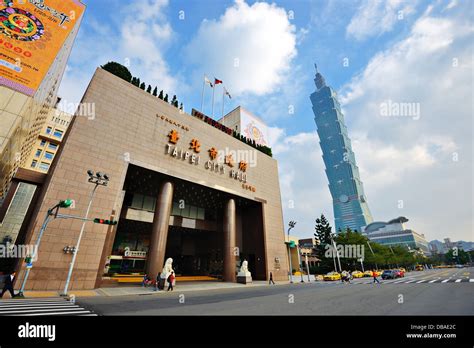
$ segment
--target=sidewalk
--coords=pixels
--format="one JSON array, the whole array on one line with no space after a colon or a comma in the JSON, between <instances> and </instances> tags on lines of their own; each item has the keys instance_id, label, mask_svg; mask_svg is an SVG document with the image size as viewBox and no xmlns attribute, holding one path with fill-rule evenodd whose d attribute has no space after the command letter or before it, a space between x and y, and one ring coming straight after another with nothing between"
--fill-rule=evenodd
<instances>
[{"instance_id":1,"label":"sidewalk","mask_svg":"<svg viewBox=\"0 0 474 348\"><path fill-rule=\"evenodd\" d=\"M144 295L161 294L167 293L167 291L154 291L154 287L143 287L139 285L134 286L125 286L105 288L101 288L90 290L70 290L68 293L69 297L73 295L77 298L81 297L110 296ZM232 289L269 286L267 281L254 281L250 284L229 283L225 282L195 281L197 282L187 282L177 283L174 290L179 292L196 291L204 291L228 289ZM35 298L58 297L60 296L60 291L24 291L25 298ZM283 281L277 281L275 285L289 284L289 282ZM4 295L4 299L11 298Z\"/></svg>"}]
</instances>

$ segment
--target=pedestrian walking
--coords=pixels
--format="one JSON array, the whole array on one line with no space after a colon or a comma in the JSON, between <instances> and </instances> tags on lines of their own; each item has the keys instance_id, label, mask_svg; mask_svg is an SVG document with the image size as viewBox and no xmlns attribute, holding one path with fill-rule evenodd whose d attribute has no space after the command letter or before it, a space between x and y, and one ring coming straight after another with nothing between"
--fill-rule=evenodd
<instances>
[{"instance_id":1,"label":"pedestrian walking","mask_svg":"<svg viewBox=\"0 0 474 348\"><path fill-rule=\"evenodd\" d=\"M5 292L8 291L10 292L12 298L16 297L16 295L14 293L13 284L16 274L15 272L12 273L7 275L4 280L4 286L0 295L0 298L2 298Z\"/></svg>"},{"instance_id":2,"label":"pedestrian walking","mask_svg":"<svg viewBox=\"0 0 474 348\"><path fill-rule=\"evenodd\" d=\"M167 292L168 291L172 290L171 291L175 290L173 288L173 283L175 279L174 272L170 272L172 273L169 275L167 280L169 284Z\"/></svg>"},{"instance_id":3,"label":"pedestrian walking","mask_svg":"<svg viewBox=\"0 0 474 348\"><path fill-rule=\"evenodd\" d=\"M155 286L154 291L158 291L159 290L160 274L161 273L158 273L155 280Z\"/></svg>"},{"instance_id":4,"label":"pedestrian walking","mask_svg":"<svg viewBox=\"0 0 474 348\"><path fill-rule=\"evenodd\" d=\"M269 281L270 286L271 284L275 285L275 282L273 280L273 276L272 272L270 272Z\"/></svg>"},{"instance_id":5,"label":"pedestrian walking","mask_svg":"<svg viewBox=\"0 0 474 348\"><path fill-rule=\"evenodd\" d=\"M373 283L377 282L378 283L380 284L379 280L377 278L377 274L375 270L373 270L372 273L373 279Z\"/></svg>"}]
</instances>

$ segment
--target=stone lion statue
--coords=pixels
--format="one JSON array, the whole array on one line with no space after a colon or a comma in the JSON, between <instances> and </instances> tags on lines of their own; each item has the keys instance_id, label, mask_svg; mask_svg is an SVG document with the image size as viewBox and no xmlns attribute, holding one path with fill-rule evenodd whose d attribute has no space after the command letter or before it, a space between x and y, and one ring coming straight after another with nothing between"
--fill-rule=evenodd
<instances>
[{"instance_id":1,"label":"stone lion statue","mask_svg":"<svg viewBox=\"0 0 474 348\"><path fill-rule=\"evenodd\" d=\"M167 279L171 272L175 272L174 271L172 267L173 260L172 258L168 258L166 261L160 276L163 279Z\"/></svg>"},{"instance_id":2,"label":"stone lion statue","mask_svg":"<svg viewBox=\"0 0 474 348\"><path fill-rule=\"evenodd\" d=\"M246 260L245 259L242 263L240 270L240 272L245 273L249 272L248 271L248 261Z\"/></svg>"}]
</instances>

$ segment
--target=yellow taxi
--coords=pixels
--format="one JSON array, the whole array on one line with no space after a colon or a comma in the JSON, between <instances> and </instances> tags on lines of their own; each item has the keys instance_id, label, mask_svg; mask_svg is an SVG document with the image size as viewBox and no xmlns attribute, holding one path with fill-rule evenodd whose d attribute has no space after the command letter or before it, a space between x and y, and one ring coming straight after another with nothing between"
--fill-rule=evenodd
<instances>
[{"instance_id":1,"label":"yellow taxi","mask_svg":"<svg viewBox=\"0 0 474 348\"><path fill-rule=\"evenodd\" d=\"M368 270L364 272L363 275L365 277L372 277L372 271Z\"/></svg>"},{"instance_id":2,"label":"yellow taxi","mask_svg":"<svg viewBox=\"0 0 474 348\"><path fill-rule=\"evenodd\" d=\"M406 272L405 268L400 268L398 269L404 273L406 273Z\"/></svg>"},{"instance_id":3,"label":"yellow taxi","mask_svg":"<svg viewBox=\"0 0 474 348\"><path fill-rule=\"evenodd\" d=\"M323 275L316 275L315 278L316 281L323 281L324 279Z\"/></svg>"},{"instance_id":4,"label":"yellow taxi","mask_svg":"<svg viewBox=\"0 0 474 348\"><path fill-rule=\"evenodd\" d=\"M424 269L425 268L421 265L416 265L415 270L418 271L423 271Z\"/></svg>"},{"instance_id":5,"label":"yellow taxi","mask_svg":"<svg viewBox=\"0 0 474 348\"><path fill-rule=\"evenodd\" d=\"M355 278L362 278L365 274L360 271L355 271L353 272L352 273L352 277Z\"/></svg>"},{"instance_id":6,"label":"yellow taxi","mask_svg":"<svg viewBox=\"0 0 474 348\"><path fill-rule=\"evenodd\" d=\"M324 275L324 278L322 278L326 281L330 281L339 280L341 279L341 275L339 273L335 272L329 272L328 274Z\"/></svg>"}]
</instances>

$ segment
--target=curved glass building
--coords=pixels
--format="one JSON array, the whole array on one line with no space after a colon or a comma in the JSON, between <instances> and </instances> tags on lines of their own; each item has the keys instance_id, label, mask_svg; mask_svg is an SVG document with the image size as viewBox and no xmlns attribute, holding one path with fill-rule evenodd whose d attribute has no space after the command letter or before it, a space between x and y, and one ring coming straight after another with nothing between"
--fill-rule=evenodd
<instances>
[{"instance_id":1,"label":"curved glass building","mask_svg":"<svg viewBox=\"0 0 474 348\"><path fill-rule=\"evenodd\" d=\"M310 97L318 133L329 184L329 189L332 196L336 231L344 230L348 227L359 232L373 220L368 206L359 172L351 145L341 108L335 91L330 87L326 85L324 77L318 72L316 67L315 83L317 90Z\"/></svg>"}]
</instances>

